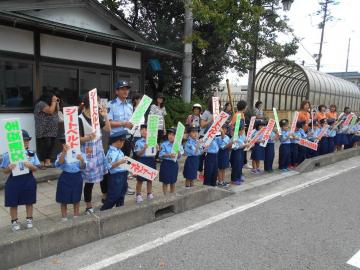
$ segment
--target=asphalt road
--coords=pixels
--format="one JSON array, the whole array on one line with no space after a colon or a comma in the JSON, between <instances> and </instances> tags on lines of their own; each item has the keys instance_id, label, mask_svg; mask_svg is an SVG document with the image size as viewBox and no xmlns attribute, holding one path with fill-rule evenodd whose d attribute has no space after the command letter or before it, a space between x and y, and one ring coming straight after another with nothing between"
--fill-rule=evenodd
<instances>
[{"instance_id":1,"label":"asphalt road","mask_svg":"<svg viewBox=\"0 0 360 270\"><path fill-rule=\"evenodd\" d=\"M173 270L196 269L202 270L221 269L247 269L252 270L279 269L358 269L345 263L360 249L360 167L339 173L340 168L346 168L350 165L343 162L338 167L333 166L315 172L293 177L287 181L252 192L240 193L224 200L130 231L126 233L72 250L22 267L21 269L122 269L126 270L141 269L169 269ZM232 209L236 211L232 214L199 227L190 227L194 224L200 224L212 217L217 216ZM184 233L170 241L169 234L180 231ZM140 249L143 245L149 247L149 243L156 244L156 248ZM352 159L352 164L360 166L360 158ZM307 181L323 181L307 187ZM235 210L242 205L248 205L242 210ZM258 203L251 205L256 199Z\"/></svg>"}]
</instances>

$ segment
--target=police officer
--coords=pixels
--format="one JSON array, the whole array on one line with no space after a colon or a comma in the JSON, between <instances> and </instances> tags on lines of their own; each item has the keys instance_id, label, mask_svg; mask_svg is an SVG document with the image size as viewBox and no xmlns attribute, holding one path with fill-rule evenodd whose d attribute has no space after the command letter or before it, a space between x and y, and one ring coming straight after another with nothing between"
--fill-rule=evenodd
<instances>
[{"instance_id":1,"label":"police officer","mask_svg":"<svg viewBox=\"0 0 360 270\"><path fill-rule=\"evenodd\" d=\"M113 100L110 103L109 119L111 127L111 135L124 130L128 131L132 129L133 124L129 122L133 113L133 107L131 103L128 99L129 94L130 86L127 81L119 80L114 84L115 92L117 97ZM131 136L125 140L122 150L125 156L130 156L131 150ZM129 188L128 195L133 195L135 192Z\"/></svg>"}]
</instances>

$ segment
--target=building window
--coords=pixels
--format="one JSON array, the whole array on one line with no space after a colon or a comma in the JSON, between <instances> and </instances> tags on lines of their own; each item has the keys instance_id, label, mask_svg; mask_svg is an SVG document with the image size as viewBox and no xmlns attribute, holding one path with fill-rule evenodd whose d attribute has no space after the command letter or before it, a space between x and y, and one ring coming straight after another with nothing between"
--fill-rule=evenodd
<instances>
[{"instance_id":1,"label":"building window","mask_svg":"<svg viewBox=\"0 0 360 270\"><path fill-rule=\"evenodd\" d=\"M78 105L80 100L79 97L78 74L77 69L63 68L61 67L43 66L41 68L41 87L42 93L48 92L52 92L56 94L62 100L61 105L66 106Z\"/></svg>"},{"instance_id":2,"label":"building window","mask_svg":"<svg viewBox=\"0 0 360 270\"><path fill-rule=\"evenodd\" d=\"M23 62L15 60L8 60L0 59L0 109L23 108L31 108L33 105L33 65L30 63Z\"/></svg>"},{"instance_id":3,"label":"building window","mask_svg":"<svg viewBox=\"0 0 360 270\"><path fill-rule=\"evenodd\" d=\"M80 92L81 96L90 90L97 88L98 96L102 98L106 98L109 99L110 97L110 91L112 83L111 76L111 71L101 70L81 70L80 73Z\"/></svg>"}]
</instances>

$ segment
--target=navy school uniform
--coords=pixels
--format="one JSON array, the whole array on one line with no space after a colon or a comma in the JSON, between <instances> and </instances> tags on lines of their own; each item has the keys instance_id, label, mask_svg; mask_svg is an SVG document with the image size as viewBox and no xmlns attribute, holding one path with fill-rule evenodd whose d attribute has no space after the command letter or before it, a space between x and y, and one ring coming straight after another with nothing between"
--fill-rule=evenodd
<instances>
[{"instance_id":1,"label":"navy school uniform","mask_svg":"<svg viewBox=\"0 0 360 270\"><path fill-rule=\"evenodd\" d=\"M246 140L246 136L241 134L233 145L230 157L231 169L231 181L235 182L238 181L242 181L242 170L244 163L244 145Z\"/></svg>"},{"instance_id":2,"label":"navy school uniform","mask_svg":"<svg viewBox=\"0 0 360 270\"><path fill-rule=\"evenodd\" d=\"M230 140L229 136L225 135L223 138L220 136L217 141L219 147L218 158L218 169L224 170L230 167L229 154L229 150L227 147L228 143L229 145Z\"/></svg>"},{"instance_id":3,"label":"navy school uniform","mask_svg":"<svg viewBox=\"0 0 360 270\"><path fill-rule=\"evenodd\" d=\"M303 163L302 162L305 160L306 156L306 148L298 143L300 142L298 141L297 140L298 145L297 154L297 160L296 158L297 164ZM305 132L301 127L296 133L295 131L295 136L296 136L300 139L306 139L307 136Z\"/></svg>"},{"instance_id":4,"label":"navy school uniform","mask_svg":"<svg viewBox=\"0 0 360 270\"><path fill-rule=\"evenodd\" d=\"M256 143L255 143L252 149L251 155L251 159L254 160L258 161L266 159L265 158L265 148L260 146L260 143L258 142ZM255 131L252 137L256 136L256 134L260 131ZM262 139L262 136L260 136L259 141L263 140Z\"/></svg>"},{"instance_id":5,"label":"navy school uniform","mask_svg":"<svg viewBox=\"0 0 360 270\"><path fill-rule=\"evenodd\" d=\"M114 206L119 207L124 205L124 201L128 186L127 179L128 173L123 167L119 166L120 167L111 168L113 163L117 162L125 157L124 153L119 149L111 145L110 144L106 157L107 163L108 161L107 167L109 171L108 184L108 188L107 197L103 205L100 210L102 211L113 208Z\"/></svg>"},{"instance_id":6,"label":"navy school uniform","mask_svg":"<svg viewBox=\"0 0 360 270\"><path fill-rule=\"evenodd\" d=\"M203 184L206 185L212 186L216 186L217 177L218 173L218 155L219 147L218 143L219 137L215 137L212 141L207 150L205 158L204 180Z\"/></svg>"},{"instance_id":7,"label":"navy school uniform","mask_svg":"<svg viewBox=\"0 0 360 270\"><path fill-rule=\"evenodd\" d=\"M335 150L335 141L336 131L334 130L330 130L332 129L331 125L327 131L327 136L326 138L328 146L327 149L327 153L333 153Z\"/></svg>"},{"instance_id":8,"label":"navy school uniform","mask_svg":"<svg viewBox=\"0 0 360 270\"><path fill-rule=\"evenodd\" d=\"M321 131L321 129L317 128L316 128L312 131L310 130L307 135L307 139L313 142L314 142ZM307 159L318 156L318 151L315 151L309 148L306 148L306 157Z\"/></svg>"},{"instance_id":9,"label":"navy school uniform","mask_svg":"<svg viewBox=\"0 0 360 270\"><path fill-rule=\"evenodd\" d=\"M341 127L337 129L339 130L338 131L336 137L336 145L340 146L344 145L348 145L349 143L348 138L349 138L347 133L346 135L347 129L347 127Z\"/></svg>"},{"instance_id":10,"label":"navy school uniform","mask_svg":"<svg viewBox=\"0 0 360 270\"><path fill-rule=\"evenodd\" d=\"M175 184L177 180L178 172L179 168L178 164L177 159L173 159L169 157L164 157L165 154L171 154L172 150L173 144L171 143L167 140L161 144L159 155L159 156L162 160L160 167L159 177L159 181L163 183L164 184ZM182 152L182 146L180 146L180 152Z\"/></svg>"},{"instance_id":11,"label":"navy school uniform","mask_svg":"<svg viewBox=\"0 0 360 270\"><path fill-rule=\"evenodd\" d=\"M57 183L56 196L56 202L64 204L72 204L79 203L81 199L83 184L83 180L81 172L81 164L78 160L74 162L68 163L65 154L65 160L63 164L59 164L59 159L61 154L59 154L55 162L55 167L63 171L60 176ZM86 155L82 153L81 154L86 164Z\"/></svg>"},{"instance_id":12,"label":"navy school uniform","mask_svg":"<svg viewBox=\"0 0 360 270\"><path fill-rule=\"evenodd\" d=\"M279 157L279 169L287 169L290 161L291 153L291 148L290 143L291 145L290 136L289 138L290 132L288 131L283 130L281 131L280 140Z\"/></svg>"},{"instance_id":13,"label":"navy school uniform","mask_svg":"<svg viewBox=\"0 0 360 270\"><path fill-rule=\"evenodd\" d=\"M11 172L5 184L5 207L15 207L21 205L30 205L36 203L36 196L37 184L32 172L23 175L13 176ZM25 153L28 160L31 163L35 166L39 166L40 164L37 155L33 151L29 150L25 150ZM5 153L0 167L5 169L9 166L10 162L8 153Z\"/></svg>"},{"instance_id":14,"label":"navy school uniform","mask_svg":"<svg viewBox=\"0 0 360 270\"><path fill-rule=\"evenodd\" d=\"M136 141L134 149L134 152L138 158L138 161L156 170L156 163L155 156L146 156L145 153L141 156L140 157L138 153L145 147L146 141L146 139L145 138L141 138ZM137 176L137 180L140 181L151 181L141 176Z\"/></svg>"},{"instance_id":15,"label":"navy school uniform","mask_svg":"<svg viewBox=\"0 0 360 270\"><path fill-rule=\"evenodd\" d=\"M197 150L196 152L196 150L198 142L196 140L189 137L189 138L185 144L184 148L184 152L187 157L184 165L183 174L184 178L189 180L193 180L197 179L197 173L200 161L200 158L202 154L203 149L199 146Z\"/></svg>"},{"instance_id":16,"label":"navy school uniform","mask_svg":"<svg viewBox=\"0 0 360 270\"><path fill-rule=\"evenodd\" d=\"M352 136L352 144L353 144L360 141L360 135L357 135L357 134L360 130L360 123L358 123L352 128L352 132L355 134Z\"/></svg>"},{"instance_id":17,"label":"navy school uniform","mask_svg":"<svg viewBox=\"0 0 360 270\"><path fill-rule=\"evenodd\" d=\"M275 156L275 144L273 139L274 139L276 135L275 132L271 132L270 137L267 144L265 148L264 169L265 171L269 172L273 171L273 163Z\"/></svg>"},{"instance_id":18,"label":"navy school uniform","mask_svg":"<svg viewBox=\"0 0 360 270\"><path fill-rule=\"evenodd\" d=\"M326 133L324 135L318 143L318 155L324 155L328 153L329 152L328 149L329 145L328 147L327 131L328 132L327 130ZM321 131L323 127L321 127L320 129L320 133Z\"/></svg>"}]
</instances>

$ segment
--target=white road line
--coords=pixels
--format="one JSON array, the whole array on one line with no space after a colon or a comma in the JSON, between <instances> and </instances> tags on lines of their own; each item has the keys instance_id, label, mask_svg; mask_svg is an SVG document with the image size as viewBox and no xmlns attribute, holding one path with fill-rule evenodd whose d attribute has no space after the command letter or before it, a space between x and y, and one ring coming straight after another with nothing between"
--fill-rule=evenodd
<instances>
[{"instance_id":1,"label":"white road line","mask_svg":"<svg viewBox=\"0 0 360 270\"><path fill-rule=\"evenodd\" d=\"M273 194L268 195L255 201L211 217L202 221L177 231L173 232L137 247L118 254L110 257L88 266L82 268L79 270L97 270L105 268L133 257L156 248L193 232L201 229L207 226L254 207L264 203L278 197L287 195L305 188L319 183L327 180L335 176L340 174L351 170L359 166L357 165L336 172L330 175L324 176L284 190Z\"/></svg>"},{"instance_id":2,"label":"white road line","mask_svg":"<svg viewBox=\"0 0 360 270\"><path fill-rule=\"evenodd\" d=\"M354 256L347 261L347 264L351 265L355 267L360 268L360 249Z\"/></svg>"}]
</instances>

